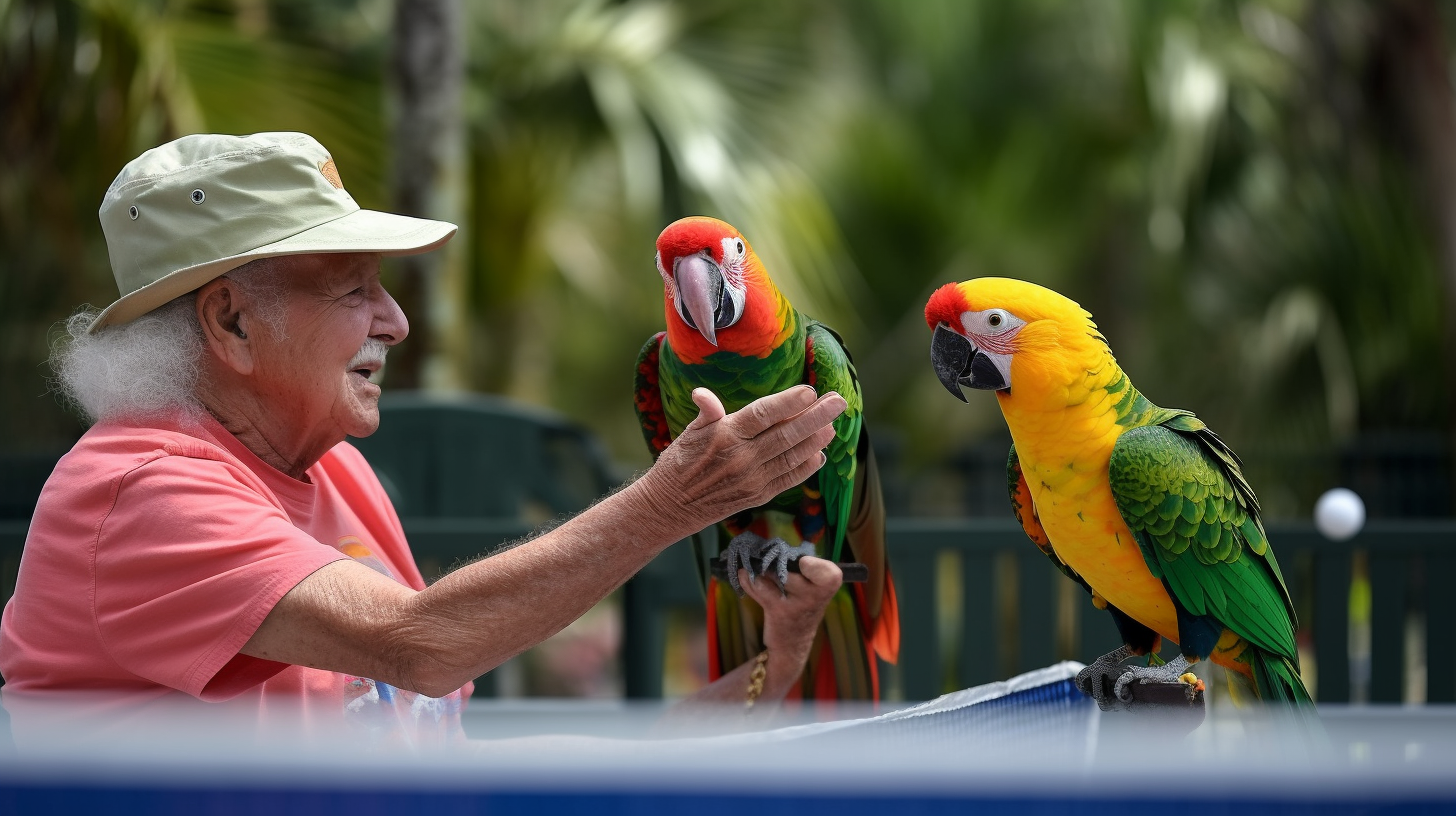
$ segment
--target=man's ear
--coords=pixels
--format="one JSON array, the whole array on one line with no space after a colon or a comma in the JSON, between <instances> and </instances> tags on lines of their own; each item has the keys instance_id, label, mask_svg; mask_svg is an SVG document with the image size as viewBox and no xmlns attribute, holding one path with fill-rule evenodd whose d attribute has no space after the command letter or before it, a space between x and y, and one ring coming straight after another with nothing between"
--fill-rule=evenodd
<instances>
[{"instance_id":1,"label":"man's ear","mask_svg":"<svg viewBox=\"0 0 1456 816\"><path fill-rule=\"evenodd\" d=\"M205 344L219 361L239 374L246 376L252 372L254 364L252 339L247 330L247 320L242 309L246 301L234 281L224 276L215 279L199 289L196 298L196 309Z\"/></svg>"}]
</instances>

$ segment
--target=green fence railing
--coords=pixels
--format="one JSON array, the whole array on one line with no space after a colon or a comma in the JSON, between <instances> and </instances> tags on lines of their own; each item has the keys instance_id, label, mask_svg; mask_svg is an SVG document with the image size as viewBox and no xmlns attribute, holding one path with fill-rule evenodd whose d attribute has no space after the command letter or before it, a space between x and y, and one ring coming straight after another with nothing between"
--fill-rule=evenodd
<instances>
[{"instance_id":1,"label":"green fence railing","mask_svg":"<svg viewBox=\"0 0 1456 816\"><path fill-rule=\"evenodd\" d=\"M1106 614L1093 609L1085 594L1052 568L1012 521L898 518L889 520L889 545L900 605L903 647L898 667L887 669L888 686L905 699L928 699L953 688L966 687L1069 658L1087 662L1116 645L1115 630ZM1456 520L1374 521L1349 542L1328 542L1308 524L1270 524L1269 532L1301 618L1301 644L1318 701L1347 703L1356 695L1372 702L1401 702L1423 672L1427 702L1456 702L1456 587L1445 586L1456 576ZM628 584L623 597L623 672L628 697L661 697L668 617L678 610L701 611L702 599L685 545L671 547ZM413 550L427 578L530 531L518 521L438 518L403 520ZM0 600L11 595L27 525L24 521L0 521ZM494 684L488 674L479 685L489 694Z\"/></svg>"},{"instance_id":2,"label":"green fence railing","mask_svg":"<svg viewBox=\"0 0 1456 816\"><path fill-rule=\"evenodd\" d=\"M902 650L898 667L887 670L905 699L929 699L944 692L1006 677L1066 658L1088 662L1119 644L1110 616L1093 608L1084 591L1056 571L1013 521L897 518L888 522L889 550L900 603ZM1348 542L1329 542L1309 524L1271 524L1268 529L1301 619L1300 640L1318 701L1350 702L1355 689L1369 702L1402 702L1415 673L1424 666L1425 700L1456 703L1456 588L1444 585L1456 574L1456 521L1374 521ZM702 602L682 589L692 569L670 550L663 558L679 558L677 565L652 565L630 583L624 628L627 695L651 697L660 694L660 618L671 607ZM1351 653L1351 632L1368 632L1369 654Z\"/></svg>"}]
</instances>

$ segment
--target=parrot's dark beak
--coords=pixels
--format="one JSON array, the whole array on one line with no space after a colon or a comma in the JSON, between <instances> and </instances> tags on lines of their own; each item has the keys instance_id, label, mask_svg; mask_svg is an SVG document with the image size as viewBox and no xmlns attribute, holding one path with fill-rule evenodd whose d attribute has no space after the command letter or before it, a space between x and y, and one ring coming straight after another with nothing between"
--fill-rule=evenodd
<instances>
[{"instance_id":1,"label":"parrot's dark beak","mask_svg":"<svg viewBox=\"0 0 1456 816\"><path fill-rule=\"evenodd\" d=\"M969 402L960 388L960 380L965 373L976 350L967 338L953 331L944 325L938 325L934 331L931 350L931 362L938 378L945 388L954 396L963 402Z\"/></svg>"},{"instance_id":2,"label":"parrot's dark beak","mask_svg":"<svg viewBox=\"0 0 1456 816\"><path fill-rule=\"evenodd\" d=\"M938 325L934 332L931 351L931 360L938 378L948 391L963 402L968 402L961 389L962 385L981 390L1009 390L1008 378L992 358L972 344L969 339L943 325Z\"/></svg>"}]
</instances>

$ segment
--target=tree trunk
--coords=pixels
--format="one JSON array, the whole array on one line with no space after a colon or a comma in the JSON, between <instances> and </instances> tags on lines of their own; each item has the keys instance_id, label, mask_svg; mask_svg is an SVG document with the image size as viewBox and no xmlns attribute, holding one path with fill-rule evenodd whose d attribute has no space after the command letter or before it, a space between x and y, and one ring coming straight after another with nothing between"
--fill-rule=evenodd
<instances>
[{"instance_id":1,"label":"tree trunk","mask_svg":"<svg viewBox=\"0 0 1456 816\"><path fill-rule=\"evenodd\" d=\"M453 220L455 215L449 190L457 184L448 177L458 169L460 150L460 97L464 74L463 15L459 0L396 0L393 29L393 50L390 71L395 120L393 135L392 188L394 210L406 215ZM446 260L446 253L439 251L396 259L398 274L393 293L412 324L410 338L392 354L387 374L391 387L418 388L426 385L432 357L436 354L442 327L434 324L439 311L432 307Z\"/></svg>"},{"instance_id":2,"label":"tree trunk","mask_svg":"<svg viewBox=\"0 0 1456 816\"><path fill-rule=\"evenodd\" d=\"M1434 0L1392 0L1380 3L1373 67L1380 90L1387 95L1400 132L1412 155L1416 177L1422 181L1438 250L1444 288L1444 334L1442 372L1451 443L1456 448L1456 106L1450 74L1450 46L1441 9Z\"/></svg>"}]
</instances>

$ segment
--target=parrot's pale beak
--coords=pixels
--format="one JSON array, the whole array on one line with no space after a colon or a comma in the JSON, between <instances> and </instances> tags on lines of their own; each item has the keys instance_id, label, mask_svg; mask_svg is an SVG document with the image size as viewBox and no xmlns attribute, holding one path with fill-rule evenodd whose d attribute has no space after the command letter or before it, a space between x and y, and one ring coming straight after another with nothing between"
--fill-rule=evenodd
<instances>
[{"instance_id":1,"label":"parrot's pale beak","mask_svg":"<svg viewBox=\"0 0 1456 816\"><path fill-rule=\"evenodd\" d=\"M979 349L967 338L944 325L938 325L934 332L931 351L931 362L939 380L948 391L963 402L968 402L961 389L962 385L981 390L1009 390L1008 378L1000 365L985 352Z\"/></svg>"},{"instance_id":2,"label":"parrot's pale beak","mask_svg":"<svg viewBox=\"0 0 1456 816\"><path fill-rule=\"evenodd\" d=\"M699 254L681 258L677 264L674 276L677 286L679 298L678 312L689 327L695 329L710 343L717 347L716 332L718 328L733 324L732 301L725 296L725 284L722 272L712 260Z\"/></svg>"}]
</instances>

